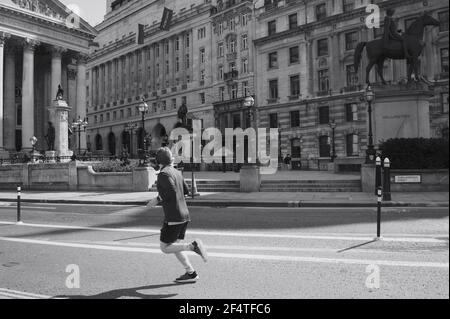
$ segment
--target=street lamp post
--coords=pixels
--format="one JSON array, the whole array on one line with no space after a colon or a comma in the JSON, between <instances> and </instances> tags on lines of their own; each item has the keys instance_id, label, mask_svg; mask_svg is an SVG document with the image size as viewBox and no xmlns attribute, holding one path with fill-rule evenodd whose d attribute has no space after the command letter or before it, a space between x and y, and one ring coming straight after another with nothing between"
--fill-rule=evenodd
<instances>
[{"instance_id":1,"label":"street lamp post","mask_svg":"<svg viewBox=\"0 0 450 319\"><path fill-rule=\"evenodd\" d=\"M81 151L81 132L86 132L86 128L88 125L88 123L86 119L82 120L80 116L79 115L78 119L73 121L72 126L73 129L75 133L78 133L78 155L80 155Z\"/></svg>"},{"instance_id":2,"label":"street lamp post","mask_svg":"<svg viewBox=\"0 0 450 319\"><path fill-rule=\"evenodd\" d=\"M141 112L142 132L141 131L142 135L141 141L142 145L141 154L140 160L141 160L140 166L145 166L146 164L145 144L145 134L146 136L145 129L145 114L148 112L149 108L148 104L146 103L144 98L142 98L141 102L138 107L140 112Z\"/></svg>"},{"instance_id":3,"label":"street lamp post","mask_svg":"<svg viewBox=\"0 0 450 319\"><path fill-rule=\"evenodd\" d=\"M336 157L337 157L336 154L335 136L335 132L337 125L334 119L330 122L330 124L329 125L332 130L332 151L331 162L334 162Z\"/></svg>"},{"instance_id":4,"label":"street lamp post","mask_svg":"<svg viewBox=\"0 0 450 319\"><path fill-rule=\"evenodd\" d=\"M138 125L137 123L128 123L127 125L126 123L125 130L126 132L130 133L129 146L128 152L129 152L130 157L134 156L132 154L133 132L137 131Z\"/></svg>"},{"instance_id":5,"label":"street lamp post","mask_svg":"<svg viewBox=\"0 0 450 319\"><path fill-rule=\"evenodd\" d=\"M255 130L255 134L256 132L256 128L255 122L256 118L255 101L254 97L250 96L247 96L244 101L244 106L248 109L248 113L250 117L250 122L251 128ZM258 164L258 151L256 148L256 161ZM249 157L245 158L245 163L248 164L248 158ZM255 142L256 143L257 143L257 139ZM255 137L257 138L257 134Z\"/></svg>"},{"instance_id":6,"label":"street lamp post","mask_svg":"<svg viewBox=\"0 0 450 319\"><path fill-rule=\"evenodd\" d=\"M368 147L366 151L366 164L374 164L376 152L373 143L372 119L372 104L375 98L375 95L370 85L366 88L365 95L365 99L368 104L368 118L369 124L368 143Z\"/></svg>"}]
</instances>

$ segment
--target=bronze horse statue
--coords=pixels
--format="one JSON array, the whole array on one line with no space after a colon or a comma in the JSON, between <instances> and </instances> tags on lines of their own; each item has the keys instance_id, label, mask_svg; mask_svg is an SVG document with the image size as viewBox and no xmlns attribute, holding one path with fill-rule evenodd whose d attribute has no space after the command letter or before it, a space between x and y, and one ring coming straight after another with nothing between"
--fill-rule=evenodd
<instances>
[{"instance_id":1,"label":"bronze horse statue","mask_svg":"<svg viewBox=\"0 0 450 319\"><path fill-rule=\"evenodd\" d=\"M355 70L357 73L361 62L362 52L366 46L369 63L366 69L366 83L370 85L369 76L370 72L374 65L377 65L377 72L383 84L387 84L383 76L383 68L385 59L388 58L396 60L407 60L408 80L410 83L413 71L417 82L419 67L419 59L425 45L423 40L424 32L426 26L439 26L439 21L435 19L425 12L411 24L404 34L405 43L407 52L411 55L411 58L406 59L401 41L391 41L388 48L384 48L384 39L379 39L368 42L362 42L357 45L354 56Z\"/></svg>"}]
</instances>

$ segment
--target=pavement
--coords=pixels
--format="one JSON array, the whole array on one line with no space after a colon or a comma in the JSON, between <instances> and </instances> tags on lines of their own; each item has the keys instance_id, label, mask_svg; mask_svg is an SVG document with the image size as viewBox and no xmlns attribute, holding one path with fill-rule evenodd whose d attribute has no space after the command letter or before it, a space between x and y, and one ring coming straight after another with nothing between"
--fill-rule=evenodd
<instances>
[{"instance_id":1,"label":"pavement","mask_svg":"<svg viewBox=\"0 0 450 319\"><path fill-rule=\"evenodd\" d=\"M377 198L374 194L364 193L318 193L262 192L260 193L202 193L194 199L188 199L188 206L219 207L341 207L377 207ZM30 203L84 204L119 205L144 205L151 199L157 196L157 192L89 192L77 191L71 192L39 191L22 191L20 201ZM421 193L393 193L391 201L382 202L384 207L449 207L449 192L423 192ZM0 202L17 202L17 193L14 191L0 191Z\"/></svg>"}]
</instances>

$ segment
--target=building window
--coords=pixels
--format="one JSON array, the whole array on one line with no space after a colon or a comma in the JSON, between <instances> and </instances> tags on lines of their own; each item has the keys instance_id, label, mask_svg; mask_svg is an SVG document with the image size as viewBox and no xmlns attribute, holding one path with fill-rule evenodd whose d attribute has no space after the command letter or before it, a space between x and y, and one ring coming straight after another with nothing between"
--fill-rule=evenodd
<instances>
[{"instance_id":1,"label":"building window","mask_svg":"<svg viewBox=\"0 0 450 319\"><path fill-rule=\"evenodd\" d=\"M442 48L440 51L441 68L441 72L444 73L449 73L449 49L447 48Z\"/></svg>"},{"instance_id":2,"label":"building window","mask_svg":"<svg viewBox=\"0 0 450 319\"><path fill-rule=\"evenodd\" d=\"M224 78L224 69L222 65L220 65L218 69L218 76L219 80L223 80Z\"/></svg>"},{"instance_id":3,"label":"building window","mask_svg":"<svg viewBox=\"0 0 450 319\"><path fill-rule=\"evenodd\" d=\"M124 117L124 110L120 110L120 119L123 119Z\"/></svg>"},{"instance_id":4,"label":"building window","mask_svg":"<svg viewBox=\"0 0 450 319\"><path fill-rule=\"evenodd\" d=\"M117 112L115 111L113 111L113 115L112 119L115 120L117 119Z\"/></svg>"},{"instance_id":5,"label":"building window","mask_svg":"<svg viewBox=\"0 0 450 319\"><path fill-rule=\"evenodd\" d=\"M160 47L158 43L155 47L155 52L156 58L159 58L160 54Z\"/></svg>"},{"instance_id":6,"label":"building window","mask_svg":"<svg viewBox=\"0 0 450 319\"><path fill-rule=\"evenodd\" d=\"M186 54L185 59L185 63L186 69L189 69L190 67L190 59L189 54Z\"/></svg>"},{"instance_id":7,"label":"building window","mask_svg":"<svg viewBox=\"0 0 450 319\"><path fill-rule=\"evenodd\" d=\"M268 57L269 63L269 69L273 68L277 68L278 67L277 58L277 52L271 52L273 53L269 53Z\"/></svg>"},{"instance_id":8,"label":"building window","mask_svg":"<svg viewBox=\"0 0 450 319\"><path fill-rule=\"evenodd\" d=\"M329 106L318 107L319 113L319 124L328 124L330 123L329 118Z\"/></svg>"},{"instance_id":9,"label":"building window","mask_svg":"<svg viewBox=\"0 0 450 319\"><path fill-rule=\"evenodd\" d=\"M95 142L96 150L99 151L103 150L102 136L99 134L97 134L95 138Z\"/></svg>"},{"instance_id":10,"label":"building window","mask_svg":"<svg viewBox=\"0 0 450 319\"><path fill-rule=\"evenodd\" d=\"M318 57L328 55L328 39L321 39L317 41L317 53Z\"/></svg>"},{"instance_id":11,"label":"building window","mask_svg":"<svg viewBox=\"0 0 450 319\"><path fill-rule=\"evenodd\" d=\"M248 48L248 38L247 34L243 34L241 37L241 50L247 50Z\"/></svg>"},{"instance_id":12,"label":"building window","mask_svg":"<svg viewBox=\"0 0 450 319\"><path fill-rule=\"evenodd\" d=\"M102 113L100 116L100 122L101 124L104 120L104 117Z\"/></svg>"},{"instance_id":13,"label":"building window","mask_svg":"<svg viewBox=\"0 0 450 319\"><path fill-rule=\"evenodd\" d=\"M203 81L204 81L206 76L205 75L205 70L204 69L200 71L200 80Z\"/></svg>"},{"instance_id":14,"label":"building window","mask_svg":"<svg viewBox=\"0 0 450 319\"><path fill-rule=\"evenodd\" d=\"M278 128L279 123L278 122L278 114L276 113L272 113L270 114L269 115L269 122L270 128Z\"/></svg>"},{"instance_id":15,"label":"building window","mask_svg":"<svg viewBox=\"0 0 450 319\"><path fill-rule=\"evenodd\" d=\"M232 31L236 30L235 29L235 23L234 18L230 18L228 24L229 29Z\"/></svg>"},{"instance_id":16,"label":"building window","mask_svg":"<svg viewBox=\"0 0 450 319\"><path fill-rule=\"evenodd\" d=\"M347 152L347 156L358 156L359 150L359 139L357 134L348 134L346 137L346 144Z\"/></svg>"},{"instance_id":17,"label":"building window","mask_svg":"<svg viewBox=\"0 0 450 319\"><path fill-rule=\"evenodd\" d=\"M230 62L228 66L229 67L229 71L232 72L236 71L236 66L235 62Z\"/></svg>"},{"instance_id":18,"label":"building window","mask_svg":"<svg viewBox=\"0 0 450 319\"><path fill-rule=\"evenodd\" d=\"M243 14L242 17L242 26L246 26L248 24L249 18L248 14Z\"/></svg>"},{"instance_id":19,"label":"building window","mask_svg":"<svg viewBox=\"0 0 450 319\"><path fill-rule=\"evenodd\" d=\"M230 40L228 48L230 53L235 53L236 51L236 41L237 40L234 39Z\"/></svg>"},{"instance_id":20,"label":"building window","mask_svg":"<svg viewBox=\"0 0 450 319\"><path fill-rule=\"evenodd\" d=\"M175 41L175 50L178 51L179 51L180 47L180 40L178 36Z\"/></svg>"},{"instance_id":21,"label":"building window","mask_svg":"<svg viewBox=\"0 0 450 319\"><path fill-rule=\"evenodd\" d=\"M349 12L353 10L355 6L355 0L343 0L343 12Z\"/></svg>"},{"instance_id":22,"label":"building window","mask_svg":"<svg viewBox=\"0 0 450 319\"><path fill-rule=\"evenodd\" d=\"M165 45L165 53L168 54L169 54L170 47L169 46L169 42L166 42Z\"/></svg>"},{"instance_id":23,"label":"building window","mask_svg":"<svg viewBox=\"0 0 450 319\"><path fill-rule=\"evenodd\" d=\"M242 89L244 96L245 97L249 96L249 86L248 81L244 81L243 83L242 81Z\"/></svg>"},{"instance_id":24,"label":"building window","mask_svg":"<svg viewBox=\"0 0 450 319\"><path fill-rule=\"evenodd\" d=\"M175 59L175 66L176 72L179 72L180 68L179 58L178 55Z\"/></svg>"},{"instance_id":25,"label":"building window","mask_svg":"<svg viewBox=\"0 0 450 319\"><path fill-rule=\"evenodd\" d=\"M330 157L330 148L331 150L330 144L330 140L328 136L327 135L323 135L319 137L319 156L322 157Z\"/></svg>"},{"instance_id":26,"label":"building window","mask_svg":"<svg viewBox=\"0 0 450 319\"><path fill-rule=\"evenodd\" d=\"M272 99L278 99L278 80L276 79L274 80L270 80L269 83L269 98Z\"/></svg>"},{"instance_id":27,"label":"building window","mask_svg":"<svg viewBox=\"0 0 450 319\"><path fill-rule=\"evenodd\" d=\"M185 46L187 49L190 45L190 35L188 34L186 34L185 39Z\"/></svg>"},{"instance_id":28,"label":"building window","mask_svg":"<svg viewBox=\"0 0 450 319\"><path fill-rule=\"evenodd\" d=\"M127 111L127 116L128 118L132 116L132 113L131 108L128 108Z\"/></svg>"},{"instance_id":29,"label":"building window","mask_svg":"<svg viewBox=\"0 0 450 319\"><path fill-rule=\"evenodd\" d=\"M167 76L170 72L170 70L169 61L167 61L165 62L166 66L166 74Z\"/></svg>"},{"instance_id":30,"label":"building window","mask_svg":"<svg viewBox=\"0 0 450 319\"><path fill-rule=\"evenodd\" d=\"M290 114L291 126L292 128L299 127L300 125L300 111L296 110L297 111L291 111Z\"/></svg>"},{"instance_id":31,"label":"building window","mask_svg":"<svg viewBox=\"0 0 450 319\"><path fill-rule=\"evenodd\" d=\"M290 94L292 97L296 97L300 95L300 79L299 75L295 75L290 77Z\"/></svg>"},{"instance_id":32,"label":"building window","mask_svg":"<svg viewBox=\"0 0 450 319\"><path fill-rule=\"evenodd\" d=\"M205 93L200 93L199 95L201 104L205 104L206 103L205 98Z\"/></svg>"},{"instance_id":33,"label":"building window","mask_svg":"<svg viewBox=\"0 0 450 319\"><path fill-rule=\"evenodd\" d=\"M353 50L355 49L358 42L358 34L355 30L355 32L350 32L345 34L345 46L346 50Z\"/></svg>"},{"instance_id":34,"label":"building window","mask_svg":"<svg viewBox=\"0 0 450 319\"><path fill-rule=\"evenodd\" d=\"M248 74L248 60L247 58L243 58L242 61L242 73L246 74L247 72Z\"/></svg>"},{"instance_id":35,"label":"building window","mask_svg":"<svg viewBox=\"0 0 450 319\"><path fill-rule=\"evenodd\" d=\"M352 87L357 85L358 83L358 77L353 64L351 65L347 65L346 68L346 77L347 87Z\"/></svg>"},{"instance_id":36,"label":"building window","mask_svg":"<svg viewBox=\"0 0 450 319\"><path fill-rule=\"evenodd\" d=\"M231 87L230 91L231 99L237 99L238 95L238 86L237 84L233 84Z\"/></svg>"},{"instance_id":37,"label":"building window","mask_svg":"<svg viewBox=\"0 0 450 319\"><path fill-rule=\"evenodd\" d=\"M219 90L219 95L220 101L224 101L225 99L225 87L220 87Z\"/></svg>"},{"instance_id":38,"label":"building window","mask_svg":"<svg viewBox=\"0 0 450 319\"><path fill-rule=\"evenodd\" d=\"M223 42L220 42L218 45L218 57L223 57L224 53L224 47Z\"/></svg>"},{"instance_id":39,"label":"building window","mask_svg":"<svg viewBox=\"0 0 450 319\"><path fill-rule=\"evenodd\" d=\"M156 70L155 69L156 73L156 77L159 77L160 73L159 64L156 64L155 68Z\"/></svg>"},{"instance_id":40,"label":"building window","mask_svg":"<svg viewBox=\"0 0 450 319\"><path fill-rule=\"evenodd\" d=\"M326 69L318 71L319 87L319 91L322 92L329 91L329 78L328 69Z\"/></svg>"},{"instance_id":41,"label":"building window","mask_svg":"<svg viewBox=\"0 0 450 319\"><path fill-rule=\"evenodd\" d=\"M220 36L223 32L223 28L224 30L223 26L223 22L220 22L218 26L218 33Z\"/></svg>"},{"instance_id":42,"label":"building window","mask_svg":"<svg viewBox=\"0 0 450 319\"><path fill-rule=\"evenodd\" d=\"M295 14L292 14L288 16L289 24L289 30L291 30L297 27L298 24L297 19L297 13L293 13Z\"/></svg>"},{"instance_id":43,"label":"building window","mask_svg":"<svg viewBox=\"0 0 450 319\"><path fill-rule=\"evenodd\" d=\"M172 109L176 109L177 107L177 101L175 98L171 100L172 108Z\"/></svg>"},{"instance_id":44,"label":"building window","mask_svg":"<svg viewBox=\"0 0 450 319\"><path fill-rule=\"evenodd\" d=\"M276 20L273 20L268 22L268 33L269 37L270 35L274 35L276 32Z\"/></svg>"},{"instance_id":45,"label":"building window","mask_svg":"<svg viewBox=\"0 0 450 319\"><path fill-rule=\"evenodd\" d=\"M316 20L318 21L323 19L326 18L327 14L326 9L326 3L322 3L322 4L317 5L315 9L316 13Z\"/></svg>"},{"instance_id":46,"label":"building window","mask_svg":"<svg viewBox=\"0 0 450 319\"><path fill-rule=\"evenodd\" d=\"M205 50L206 49L202 48L200 50L200 62L201 64L205 63Z\"/></svg>"},{"instance_id":47,"label":"building window","mask_svg":"<svg viewBox=\"0 0 450 319\"><path fill-rule=\"evenodd\" d=\"M351 122L358 121L358 105L355 103L345 104L346 112L346 120L347 122Z\"/></svg>"},{"instance_id":48,"label":"building window","mask_svg":"<svg viewBox=\"0 0 450 319\"><path fill-rule=\"evenodd\" d=\"M162 106L162 110L165 111L166 111L166 101L163 101L161 102Z\"/></svg>"},{"instance_id":49,"label":"building window","mask_svg":"<svg viewBox=\"0 0 450 319\"><path fill-rule=\"evenodd\" d=\"M440 23L439 27L439 31L441 32L448 31L449 29L449 14L448 9L447 11L439 12L438 15L438 19Z\"/></svg>"},{"instance_id":50,"label":"building window","mask_svg":"<svg viewBox=\"0 0 450 319\"><path fill-rule=\"evenodd\" d=\"M206 28L204 27L200 28L198 30L198 39L203 39L206 35Z\"/></svg>"},{"instance_id":51,"label":"building window","mask_svg":"<svg viewBox=\"0 0 450 319\"><path fill-rule=\"evenodd\" d=\"M106 121L110 121L110 113L106 113Z\"/></svg>"},{"instance_id":52,"label":"building window","mask_svg":"<svg viewBox=\"0 0 450 319\"><path fill-rule=\"evenodd\" d=\"M289 48L289 60L290 64L300 63L299 62L299 50L298 46L293 47Z\"/></svg>"}]
</instances>

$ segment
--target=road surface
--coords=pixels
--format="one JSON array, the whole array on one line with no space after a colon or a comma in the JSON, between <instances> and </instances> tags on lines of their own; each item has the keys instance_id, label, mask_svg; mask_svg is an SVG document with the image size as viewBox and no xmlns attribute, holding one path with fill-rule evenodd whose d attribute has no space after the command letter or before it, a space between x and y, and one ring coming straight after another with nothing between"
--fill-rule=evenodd
<instances>
[{"instance_id":1,"label":"road surface","mask_svg":"<svg viewBox=\"0 0 450 319\"><path fill-rule=\"evenodd\" d=\"M196 255L190 257L201 279L196 284L184 285L173 284L173 280L184 272L174 256L162 254L159 249L159 232L163 214L161 208L150 209L132 206L24 204L22 208L23 225L16 225L16 210L15 203L0 203L0 298L113 298L159 299L164 298L189 299L261 299L344 298L449 298L449 208L425 208L387 209L383 210L382 241L373 241L376 231L376 210L369 208L309 209L215 208L190 208L192 221L188 229L187 240L202 239L209 251L209 260L206 264Z\"/></svg>"}]
</instances>

